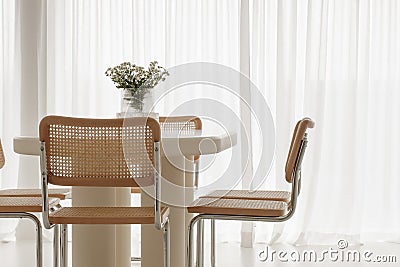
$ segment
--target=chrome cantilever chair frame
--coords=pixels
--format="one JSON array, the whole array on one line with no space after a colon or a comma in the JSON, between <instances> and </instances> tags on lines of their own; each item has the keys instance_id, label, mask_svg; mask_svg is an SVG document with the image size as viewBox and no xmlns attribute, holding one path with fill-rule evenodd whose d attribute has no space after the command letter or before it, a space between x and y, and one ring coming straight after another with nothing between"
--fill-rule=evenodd
<instances>
[{"instance_id":1,"label":"chrome cantilever chair frame","mask_svg":"<svg viewBox=\"0 0 400 267\"><path fill-rule=\"evenodd\" d=\"M291 201L287 215L277 217L232 215L204 214L199 214L192 219L188 227L188 242L187 253L188 257L187 266L191 267L193 262L193 250L192 246L193 242L193 230L196 223L201 226L201 231L200 235L203 236L203 221L207 219L211 221L212 232L215 232L215 220L231 220L248 221L271 222L283 222L291 218L295 211L297 204L297 198L300 192L301 174L301 166L305 151L308 142L307 137L307 133L305 133L301 141L299 151L297 155L292 175L292 188ZM198 238L197 241L197 255L203 257L204 253L203 240ZM211 250L211 258L212 266L215 267L215 240L211 240L212 247ZM202 259L197 259L197 266L202 267ZM210 238L215 239L214 234Z\"/></svg>"},{"instance_id":2,"label":"chrome cantilever chair frame","mask_svg":"<svg viewBox=\"0 0 400 267\"><path fill-rule=\"evenodd\" d=\"M41 224L38 218L34 215L30 213L22 212L7 212L3 213L0 213L0 218L27 219L31 220L35 225L36 229L36 266L41 267L43 266L43 261L42 257L43 253L42 244L42 229Z\"/></svg>"},{"instance_id":3,"label":"chrome cantilever chair frame","mask_svg":"<svg viewBox=\"0 0 400 267\"><path fill-rule=\"evenodd\" d=\"M46 156L45 147L44 142L41 142L40 151L40 166L41 170L42 190L42 204L43 224L46 229L50 229L54 228L53 243L53 267L62 266L67 267L68 253L68 243L67 245L68 237L68 229L67 225L62 225L61 227L57 224L51 224L49 221L49 216L50 212L49 207L49 200L47 179ZM55 211L62 206L58 205L56 207L51 209L51 211Z\"/></svg>"}]
</instances>

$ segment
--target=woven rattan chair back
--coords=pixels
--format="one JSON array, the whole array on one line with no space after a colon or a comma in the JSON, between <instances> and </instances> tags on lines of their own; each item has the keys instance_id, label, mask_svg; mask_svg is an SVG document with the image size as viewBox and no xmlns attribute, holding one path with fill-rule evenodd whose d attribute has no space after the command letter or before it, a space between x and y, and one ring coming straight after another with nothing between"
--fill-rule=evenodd
<instances>
[{"instance_id":1,"label":"woven rattan chair back","mask_svg":"<svg viewBox=\"0 0 400 267\"><path fill-rule=\"evenodd\" d=\"M173 132L178 131L182 134L189 134L193 133L194 130L201 130L202 128L202 122L200 118L195 116L173 116L169 117L161 117L159 118L161 129L165 132L169 132L167 131ZM194 158L195 161L199 159L201 155L195 155Z\"/></svg>"},{"instance_id":2,"label":"woven rattan chair back","mask_svg":"<svg viewBox=\"0 0 400 267\"><path fill-rule=\"evenodd\" d=\"M183 133L188 132L190 133L191 131L196 130L201 130L202 128L202 124L201 119L195 116L177 116L175 117L160 117L159 119L162 130L167 132L170 131L182 131Z\"/></svg>"},{"instance_id":3,"label":"woven rattan chair back","mask_svg":"<svg viewBox=\"0 0 400 267\"><path fill-rule=\"evenodd\" d=\"M305 118L297 122L297 123L294 130L289 150L285 168L285 177L287 181L287 182L292 183L294 175L296 165L296 161L298 158L300 151L302 141L305 135L308 128L313 128L314 126L314 122L309 118Z\"/></svg>"},{"instance_id":4,"label":"woven rattan chair back","mask_svg":"<svg viewBox=\"0 0 400 267\"><path fill-rule=\"evenodd\" d=\"M0 140L0 170L5 164L5 157L3 151L2 145L1 142L1 138Z\"/></svg>"},{"instance_id":5,"label":"woven rattan chair back","mask_svg":"<svg viewBox=\"0 0 400 267\"><path fill-rule=\"evenodd\" d=\"M93 119L73 118L57 116L47 116L40 122L40 140L45 143L48 183L60 185L81 186L99 186L126 187L147 186L154 183L154 154L154 142L160 142L160 126L156 120L149 118L102 119Z\"/></svg>"},{"instance_id":6,"label":"woven rattan chair back","mask_svg":"<svg viewBox=\"0 0 400 267\"><path fill-rule=\"evenodd\" d=\"M177 131L183 134L189 134L193 133L194 130L201 130L202 128L202 124L201 119L195 116L173 116L169 117L159 117L160 125L161 129L165 132L177 132ZM132 187L131 193L139 193L141 192L140 188L136 187ZM194 158L195 163L200 157L200 155L195 155Z\"/></svg>"}]
</instances>

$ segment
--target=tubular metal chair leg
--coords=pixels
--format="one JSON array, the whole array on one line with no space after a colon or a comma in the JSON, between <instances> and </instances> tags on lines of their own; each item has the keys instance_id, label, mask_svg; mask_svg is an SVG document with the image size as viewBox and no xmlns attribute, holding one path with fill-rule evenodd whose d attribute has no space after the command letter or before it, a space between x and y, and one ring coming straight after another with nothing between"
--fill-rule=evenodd
<instances>
[{"instance_id":1,"label":"tubular metal chair leg","mask_svg":"<svg viewBox=\"0 0 400 267\"><path fill-rule=\"evenodd\" d=\"M42 229L41 224L38 218L35 216L31 214L25 214L28 216L25 218L28 218L32 220L35 224L37 233L36 241L36 245L37 249L36 252L37 262L37 266L43 267L42 252Z\"/></svg>"},{"instance_id":2,"label":"tubular metal chair leg","mask_svg":"<svg viewBox=\"0 0 400 267\"><path fill-rule=\"evenodd\" d=\"M216 260L215 256L216 248L215 231L215 220L213 219L210 220L211 224L211 266L214 267L215 267Z\"/></svg>"},{"instance_id":3,"label":"tubular metal chair leg","mask_svg":"<svg viewBox=\"0 0 400 267\"><path fill-rule=\"evenodd\" d=\"M188 227L188 233L187 238L188 236L187 245L187 267L192 267L193 261L193 238L194 232L193 234L194 229L194 225L202 220L203 219L198 216L192 219ZM199 247L199 244L197 244L197 247ZM200 249L202 249L201 247Z\"/></svg>"},{"instance_id":4,"label":"tubular metal chair leg","mask_svg":"<svg viewBox=\"0 0 400 267\"><path fill-rule=\"evenodd\" d=\"M164 252L164 267L170 267L170 232L169 221L167 221L163 228Z\"/></svg>"},{"instance_id":5,"label":"tubular metal chair leg","mask_svg":"<svg viewBox=\"0 0 400 267\"><path fill-rule=\"evenodd\" d=\"M199 267L203 267L204 265L204 226L204 222L205 221L201 220L197 223L197 239L196 254L197 262L196 266Z\"/></svg>"},{"instance_id":6,"label":"tubular metal chair leg","mask_svg":"<svg viewBox=\"0 0 400 267\"><path fill-rule=\"evenodd\" d=\"M61 233L60 252L60 266L63 267L68 267L68 225L63 224L62 226L61 224Z\"/></svg>"},{"instance_id":7,"label":"tubular metal chair leg","mask_svg":"<svg viewBox=\"0 0 400 267\"><path fill-rule=\"evenodd\" d=\"M60 235L59 225L57 224L55 225L54 226L54 230L53 228L54 233L53 238L53 267L58 267L59 265L59 244L60 240L59 233Z\"/></svg>"},{"instance_id":8,"label":"tubular metal chair leg","mask_svg":"<svg viewBox=\"0 0 400 267\"><path fill-rule=\"evenodd\" d=\"M0 213L0 218L22 218L29 219L34 222L36 229L37 234L36 237L36 265L37 267L41 267L43 266L42 255L42 229L41 224L38 218L32 214L28 213L10 212L8 213Z\"/></svg>"},{"instance_id":9,"label":"tubular metal chair leg","mask_svg":"<svg viewBox=\"0 0 400 267\"><path fill-rule=\"evenodd\" d=\"M193 235L193 230L194 220L192 220L189 225L188 229L188 233L187 250L187 267L192 267L192 253Z\"/></svg>"},{"instance_id":10,"label":"tubular metal chair leg","mask_svg":"<svg viewBox=\"0 0 400 267\"><path fill-rule=\"evenodd\" d=\"M32 216L29 216L34 222L36 225L36 229L37 233L36 242L37 249L36 253L37 261L37 266L41 266L40 267L43 265L42 254L42 229L41 224L37 217L33 215L29 214Z\"/></svg>"},{"instance_id":11,"label":"tubular metal chair leg","mask_svg":"<svg viewBox=\"0 0 400 267\"><path fill-rule=\"evenodd\" d=\"M195 170L194 177L195 175L194 184L196 189L198 188L199 176L199 160L196 160L195 163Z\"/></svg>"}]
</instances>

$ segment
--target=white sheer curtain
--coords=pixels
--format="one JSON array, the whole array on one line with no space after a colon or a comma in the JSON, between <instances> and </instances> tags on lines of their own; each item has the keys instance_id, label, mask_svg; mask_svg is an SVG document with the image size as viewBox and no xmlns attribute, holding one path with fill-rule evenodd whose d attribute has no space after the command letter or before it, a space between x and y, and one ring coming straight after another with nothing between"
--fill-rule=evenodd
<instances>
[{"instance_id":1,"label":"white sheer curtain","mask_svg":"<svg viewBox=\"0 0 400 267\"><path fill-rule=\"evenodd\" d=\"M44 0L20 1L1 0L0 29L1 33L0 76L1 86L0 90L1 110L2 118L0 122L0 133L5 149L7 163L1 173L1 188L14 188L18 187L25 188L39 188L38 160L36 157L22 156L18 157L12 150L12 141L14 136L23 135L37 135L38 119L44 115L46 108L43 100L46 93L46 41L46 33L44 29L46 17L46 4ZM0 221L0 238L10 239L14 238L13 234L17 220ZM26 238L27 231L31 232L29 223L22 223L18 232L22 238Z\"/></svg>"},{"instance_id":2,"label":"white sheer curtain","mask_svg":"<svg viewBox=\"0 0 400 267\"><path fill-rule=\"evenodd\" d=\"M152 0L142 1L76 0L72 1L57 0L48 2L48 12L49 68L48 112L78 115L114 116L119 107L119 92L104 73L107 68L125 61L130 61L140 65L145 65L156 59L162 66L171 67L184 63L201 61L218 63L239 69L238 47L239 29L239 1L222 0L218 1L162 1Z\"/></svg>"},{"instance_id":3,"label":"white sheer curtain","mask_svg":"<svg viewBox=\"0 0 400 267\"><path fill-rule=\"evenodd\" d=\"M345 237L351 242L358 242L370 237L386 240L386 233L393 239L399 238L400 209L396 199L400 184L397 178L399 157L397 153L399 146L399 78L395 76L400 72L400 5L396 0L384 1L340 0L336 1L306 0L299 1L251 0L249 9L250 77L263 93L271 108L276 122L276 160L273 170L264 187L269 188L289 188L282 179L285 159L292 129L297 119L308 115L316 121L316 128L310 133L310 141L305 160L303 186L299 208L294 219L284 225L258 225L256 237L261 242L274 240L294 242L298 244L336 242L338 236ZM126 61L144 64L156 59L166 67L188 62L200 61L215 62L240 70L240 26L241 2L229 0L190 1L178 0L163 1L56 0L48 2L47 113L52 113L82 116L113 116L119 108L119 93L103 74L107 67ZM11 38L2 43L1 90L3 115L9 103L18 104L18 91L11 90L13 83L18 83L18 68L14 67L13 51L18 47L13 42L13 36L5 25L12 25L13 13L4 12L5 4L12 11L11 1L2 0L2 38ZM237 224L228 223L218 229L226 233L224 240L238 240L240 235ZM2 138L15 136L5 128L6 122L17 127L18 122L4 116L1 122ZM16 115L19 111L19 106L13 106Z\"/></svg>"},{"instance_id":4,"label":"white sheer curtain","mask_svg":"<svg viewBox=\"0 0 400 267\"><path fill-rule=\"evenodd\" d=\"M276 115L277 147L275 170L281 180L285 159L290 130L297 119L305 115L312 117L316 122L316 128L310 132L310 143L305 161L303 188L298 212L293 220L283 226L275 226L273 240L282 235L280 241L288 240L299 244L336 242L339 236L347 238L349 242L358 242L372 238L380 240L394 240L399 237L400 211L397 197L400 184L398 177L399 168L397 151L400 144L397 137L400 129L399 105L400 37L400 3L396 1L269 1L253 0L252 18L252 71L251 78L264 92ZM256 236L265 241L270 231ZM266 183L282 185L271 177Z\"/></svg>"},{"instance_id":5,"label":"white sheer curtain","mask_svg":"<svg viewBox=\"0 0 400 267\"><path fill-rule=\"evenodd\" d=\"M17 18L17 14L15 11L15 1L1 1L0 5L2 12L0 12L0 34L1 38L0 45L0 104L1 111L0 128L0 135L6 159L6 164L0 172L0 183L2 188L15 187L17 184L18 157L12 151L12 141L13 136L18 135L20 130L20 100L21 94L19 74L20 76L20 67L18 63L20 55L16 30L15 26L15 22ZM15 221L11 221L5 222L3 219L0 223L0 238L10 239L14 237L7 235L15 230Z\"/></svg>"}]
</instances>

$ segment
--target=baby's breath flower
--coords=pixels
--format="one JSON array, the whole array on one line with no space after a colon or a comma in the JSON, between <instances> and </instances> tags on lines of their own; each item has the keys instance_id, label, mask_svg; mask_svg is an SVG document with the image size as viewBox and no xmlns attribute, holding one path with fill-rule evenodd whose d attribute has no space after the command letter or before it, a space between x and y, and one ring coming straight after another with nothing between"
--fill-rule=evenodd
<instances>
[{"instance_id":1,"label":"baby's breath flower","mask_svg":"<svg viewBox=\"0 0 400 267\"><path fill-rule=\"evenodd\" d=\"M113 81L117 88L123 88L129 90L134 95L138 89L142 88L146 88L146 89L155 87L160 81L164 81L169 74L165 68L161 66L159 66L157 61L149 62L149 66L146 70L144 67L135 65L135 64L128 62L124 62L117 66L107 69L105 73Z\"/></svg>"}]
</instances>

